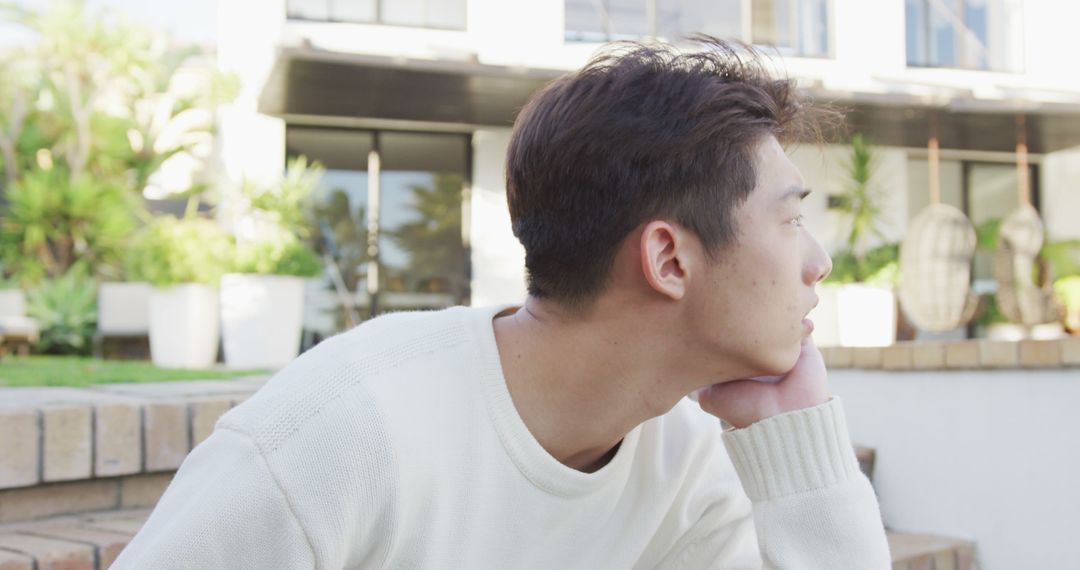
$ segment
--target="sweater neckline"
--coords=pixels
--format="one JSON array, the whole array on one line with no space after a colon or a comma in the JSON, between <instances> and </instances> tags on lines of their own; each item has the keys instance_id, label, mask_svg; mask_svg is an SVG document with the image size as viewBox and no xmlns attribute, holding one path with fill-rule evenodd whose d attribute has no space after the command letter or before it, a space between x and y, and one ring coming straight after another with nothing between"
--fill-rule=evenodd
<instances>
[{"instance_id":1,"label":"sweater neckline","mask_svg":"<svg viewBox=\"0 0 1080 570\"><path fill-rule=\"evenodd\" d=\"M625 479L636 451L641 425L637 426L626 435L608 463L593 473L583 472L564 465L551 455L534 437L516 409L506 383L495 337L493 319L498 314L517 305L505 304L494 306L468 309L469 329L477 342L481 381L491 418L505 450L522 474L541 490L562 497L571 497L587 494L605 486L608 482Z\"/></svg>"}]
</instances>

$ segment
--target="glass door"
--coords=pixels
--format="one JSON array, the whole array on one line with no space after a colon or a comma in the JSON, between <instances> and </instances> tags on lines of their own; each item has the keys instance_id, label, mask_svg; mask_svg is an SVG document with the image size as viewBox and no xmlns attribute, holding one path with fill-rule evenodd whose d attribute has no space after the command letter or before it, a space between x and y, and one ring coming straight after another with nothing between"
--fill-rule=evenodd
<instances>
[{"instance_id":1,"label":"glass door","mask_svg":"<svg viewBox=\"0 0 1080 570\"><path fill-rule=\"evenodd\" d=\"M351 322L361 321L388 311L441 308L470 302L470 281L468 229L470 138L468 134L374 131L289 125L285 142L289 158L301 155L322 164L326 169L315 192L309 223L314 248L335 266L307 296L313 307L306 310L305 323L325 336L349 327Z\"/></svg>"}]
</instances>

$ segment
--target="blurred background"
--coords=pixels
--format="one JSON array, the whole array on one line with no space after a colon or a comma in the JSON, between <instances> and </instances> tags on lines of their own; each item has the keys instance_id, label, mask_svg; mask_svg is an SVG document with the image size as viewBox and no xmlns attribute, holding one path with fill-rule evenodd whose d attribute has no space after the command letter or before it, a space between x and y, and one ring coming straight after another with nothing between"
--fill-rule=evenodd
<instances>
[{"instance_id":1,"label":"blurred background","mask_svg":"<svg viewBox=\"0 0 1080 570\"><path fill-rule=\"evenodd\" d=\"M771 54L775 71L793 78L807 95L845 110L845 125L823 145L797 141L788 150L813 192L803 205L808 226L833 256L835 266L812 316L839 392L855 404L852 432L882 453L876 480L887 524L973 539L987 568L1080 567L1080 559L1059 552L1065 540L1050 504L1080 506L1080 495L1062 480L1045 481L1043 495L1020 492L1049 454L1061 463L1038 472L1075 473L1076 459L1030 443L1070 414L1080 349L1080 213L1080 74L1074 73L1080 3L1057 0L195 0L185 2L21 0L0 4L0 352L15 353L0 365L0 385L43 385L64 374L55 355L75 355L97 368L63 368L110 381L135 374L154 379L210 369L218 376L278 368L321 340L387 311L520 302L525 294L523 251L510 231L502 169L514 113L546 82L581 66L605 41L656 38L675 41L697 32L751 43ZM1025 406L1019 420L1012 409L1037 380L1053 384ZM104 374L118 360L149 362L143 369ZM997 432L1007 414L1031 433ZM1011 509L1025 513L1015 527L995 523ZM971 567L974 554L950 553L955 567ZM1027 458L998 466L1006 446ZM1008 507L988 508L999 493L1015 493Z\"/></svg>"}]
</instances>

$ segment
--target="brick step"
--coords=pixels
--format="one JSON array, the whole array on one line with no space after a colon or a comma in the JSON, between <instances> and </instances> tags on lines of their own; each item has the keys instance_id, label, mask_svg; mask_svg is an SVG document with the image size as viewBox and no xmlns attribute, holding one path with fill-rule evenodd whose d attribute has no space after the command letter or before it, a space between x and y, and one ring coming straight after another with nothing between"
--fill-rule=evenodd
<instances>
[{"instance_id":1,"label":"brick step","mask_svg":"<svg viewBox=\"0 0 1080 570\"><path fill-rule=\"evenodd\" d=\"M142 526L150 513L149 509L120 510L61 517L6 525L0 525L0 570L33 570L51 568L70 570L104 570L109 567Z\"/></svg>"},{"instance_id":2,"label":"brick step","mask_svg":"<svg viewBox=\"0 0 1080 570\"><path fill-rule=\"evenodd\" d=\"M0 570L32 570L46 568L63 568L67 570L106 570L149 517L150 509L129 509L67 516L0 526ZM974 545L970 542L932 535L891 532L888 535L894 570L974 570Z\"/></svg>"}]
</instances>

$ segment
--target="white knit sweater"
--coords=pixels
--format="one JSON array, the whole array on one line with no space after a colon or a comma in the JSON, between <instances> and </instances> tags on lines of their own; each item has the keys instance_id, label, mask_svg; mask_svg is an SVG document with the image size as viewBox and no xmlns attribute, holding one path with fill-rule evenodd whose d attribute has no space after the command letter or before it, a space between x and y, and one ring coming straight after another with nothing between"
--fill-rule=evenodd
<instances>
[{"instance_id":1,"label":"white knit sweater","mask_svg":"<svg viewBox=\"0 0 1080 570\"><path fill-rule=\"evenodd\" d=\"M723 433L719 422L688 399L630 432L606 467L588 474L565 467L544 451L517 414L503 378L492 326L492 317L505 306L387 315L326 341L288 365L249 400L223 416L213 435L190 454L148 521L113 568L320 568L547 569L710 568L889 569L889 554L874 492L858 469L839 400L764 420L747 428Z\"/></svg>"}]
</instances>

